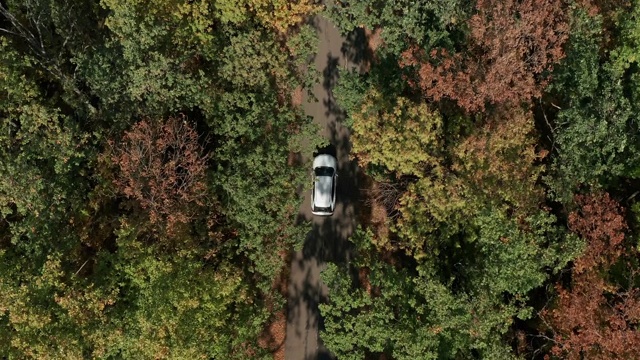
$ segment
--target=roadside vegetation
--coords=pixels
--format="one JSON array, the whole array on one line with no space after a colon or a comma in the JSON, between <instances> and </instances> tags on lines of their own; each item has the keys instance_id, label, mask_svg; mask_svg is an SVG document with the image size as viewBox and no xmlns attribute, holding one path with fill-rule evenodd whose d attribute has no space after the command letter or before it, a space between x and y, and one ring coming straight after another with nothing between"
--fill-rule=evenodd
<instances>
[{"instance_id":1,"label":"roadside vegetation","mask_svg":"<svg viewBox=\"0 0 640 360\"><path fill-rule=\"evenodd\" d=\"M328 348L344 359L640 359L640 313L639 242L640 110L639 101L640 5L636 2L572 2L541 0L508 1L388 2L366 1L337 3L326 12L344 34L363 30L378 37L365 73L342 71L334 94L348 116L344 123L352 129L353 155L377 186L374 203L386 211L385 226L380 226L379 215L369 227L364 223L352 238L357 253L349 264L331 264L322 276L329 288L330 302L319 305L326 324L321 336Z\"/></svg>"},{"instance_id":2,"label":"roadside vegetation","mask_svg":"<svg viewBox=\"0 0 640 360\"><path fill-rule=\"evenodd\" d=\"M292 250L300 247L310 226L296 221L311 164L290 160L310 153L324 142L300 105L300 94L318 81L311 62L317 42L314 28L305 21L317 13L329 17L344 35L359 31L367 36L369 49L362 73L342 68L334 93L351 131L352 153L366 175L372 218L360 214L360 226L350 239L355 250L349 263L329 264L322 274L330 299L319 307L325 324L320 336L327 348L341 359L640 359L640 7L637 1L478 0L474 1L337 1L326 9L309 0L220 0L216 2L176 0L8 0L0 2L0 359L264 359L282 356L287 268Z\"/></svg>"},{"instance_id":3,"label":"roadside vegetation","mask_svg":"<svg viewBox=\"0 0 640 360\"><path fill-rule=\"evenodd\" d=\"M288 164L289 154L308 151L318 143L317 128L290 99L295 89L312 81L303 71L316 44L315 30L302 21L320 9L310 2L248 1L118 1L29 0L1 2L0 9L0 359L75 359L98 358L150 359L227 359L270 358L273 345L263 332L272 322L281 322L285 299L278 290L289 252L304 239L308 227L295 224L301 200L296 189L308 180L308 164Z\"/></svg>"}]
</instances>

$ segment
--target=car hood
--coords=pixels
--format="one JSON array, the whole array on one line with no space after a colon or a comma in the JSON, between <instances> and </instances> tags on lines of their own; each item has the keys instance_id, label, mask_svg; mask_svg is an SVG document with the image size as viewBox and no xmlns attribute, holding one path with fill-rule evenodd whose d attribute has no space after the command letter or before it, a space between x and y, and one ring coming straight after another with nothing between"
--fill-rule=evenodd
<instances>
[{"instance_id":1,"label":"car hood","mask_svg":"<svg viewBox=\"0 0 640 360\"><path fill-rule=\"evenodd\" d=\"M317 176L315 184L314 203L316 207L328 207L331 205L332 191L332 177L328 176Z\"/></svg>"}]
</instances>

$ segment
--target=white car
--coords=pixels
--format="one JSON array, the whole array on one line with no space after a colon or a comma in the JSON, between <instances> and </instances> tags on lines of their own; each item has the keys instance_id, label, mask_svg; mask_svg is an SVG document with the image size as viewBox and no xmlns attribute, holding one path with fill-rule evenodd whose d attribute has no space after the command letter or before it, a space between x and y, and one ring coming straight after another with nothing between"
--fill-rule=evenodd
<instances>
[{"instance_id":1,"label":"white car","mask_svg":"<svg viewBox=\"0 0 640 360\"><path fill-rule=\"evenodd\" d=\"M325 154L315 156L313 163L313 183L311 209L313 215L330 216L334 213L336 196L337 162L335 157Z\"/></svg>"}]
</instances>

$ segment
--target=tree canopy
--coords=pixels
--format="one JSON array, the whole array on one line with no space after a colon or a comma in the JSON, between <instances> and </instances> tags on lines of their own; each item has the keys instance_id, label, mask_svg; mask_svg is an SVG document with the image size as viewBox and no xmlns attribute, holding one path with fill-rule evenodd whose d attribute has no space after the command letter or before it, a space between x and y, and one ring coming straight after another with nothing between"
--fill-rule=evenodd
<instances>
[{"instance_id":1,"label":"tree canopy","mask_svg":"<svg viewBox=\"0 0 640 360\"><path fill-rule=\"evenodd\" d=\"M348 112L345 123L353 132L353 155L373 182L370 218L364 220L358 233L351 238L356 252L351 263L331 265L322 273L330 292L328 303L321 306L326 328L320 337L340 358L527 359L635 358L637 337L638 273L637 253L638 225L638 79L638 3L539 1L478 1L468 3L416 3L416 15L402 2L348 4L340 2L326 10L345 33L359 27L375 30L383 40L373 50L367 72L342 74L335 96ZM621 204L632 208L627 214Z\"/></svg>"},{"instance_id":2,"label":"tree canopy","mask_svg":"<svg viewBox=\"0 0 640 360\"><path fill-rule=\"evenodd\" d=\"M64 1L32 0L3 2L0 6L0 143L0 257L0 353L7 358L59 359L102 358L262 358L270 354L256 341L273 314L283 308L284 297L272 287L287 264L287 253L304 239L306 225L295 223L300 200L297 191L306 179L306 164L292 164L286 161L292 152L308 153L320 141L315 126L290 99L294 88L310 84L310 76L303 71L316 41L306 19L319 9L305 0L294 4L275 1L247 2L246 7L224 2L188 1ZM280 207L264 200L278 197Z\"/></svg>"},{"instance_id":3,"label":"tree canopy","mask_svg":"<svg viewBox=\"0 0 640 360\"><path fill-rule=\"evenodd\" d=\"M313 16L327 16L346 37L342 55L355 57L349 46L364 48L364 65L356 70L341 68L330 94L344 113L343 125L350 130L349 157L359 166L355 181L363 201L353 204L359 222L346 261L329 262L320 275L330 294L320 305L322 342L339 359L638 359L640 312L640 117L640 2L535 0L415 1L335 1L323 6L312 0L189 1L185 0L9 0L0 2L0 357L10 359L266 359L274 357L259 341L272 320L286 309L282 283L293 250L299 249L312 226L297 216L308 181L308 159L325 142L293 94L312 89L318 80L312 60L319 47Z\"/></svg>"}]
</instances>

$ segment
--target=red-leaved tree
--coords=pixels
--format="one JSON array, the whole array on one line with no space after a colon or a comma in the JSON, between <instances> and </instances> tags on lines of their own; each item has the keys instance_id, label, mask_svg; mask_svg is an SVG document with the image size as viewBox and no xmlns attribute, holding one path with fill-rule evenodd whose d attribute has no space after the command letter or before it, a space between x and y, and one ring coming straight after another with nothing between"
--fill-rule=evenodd
<instances>
[{"instance_id":1,"label":"red-leaved tree","mask_svg":"<svg viewBox=\"0 0 640 360\"><path fill-rule=\"evenodd\" d=\"M605 277L610 267L622 259L624 234L627 229L621 206L606 193L586 196L580 195L575 198L581 209L569 215L569 227L588 242L586 250L575 262L572 272L572 282L569 290L557 283L556 288L558 296L555 309L543 311L541 315L554 332L552 354L567 359L640 359L640 332L637 328L640 324L640 289L629 286L622 286L611 283ZM632 269L630 277L625 283L633 284L636 271Z\"/></svg>"},{"instance_id":2,"label":"red-leaved tree","mask_svg":"<svg viewBox=\"0 0 640 360\"><path fill-rule=\"evenodd\" d=\"M404 67L415 67L415 77L410 77L409 82L423 91L425 95L437 101L446 97L454 100L467 111L483 110L486 103L499 104L517 104L530 101L531 97L538 97L548 82L548 73L564 55L562 47L568 37L568 23L563 0L478 0L476 6L476 14L472 16L468 23L470 31L467 47L464 51L453 54L444 49L435 49L428 53L416 46L411 47L402 54L400 65Z\"/></svg>"},{"instance_id":3,"label":"red-leaved tree","mask_svg":"<svg viewBox=\"0 0 640 360\"><path fill-rule=\"evenodd\" d=\"M580 210L569 214L569 228L588 242L587 249L574 263L573 273L578 274L598 268L608 268L619 259L622 253L627 225L623 215L623 208L607 193L592 195L576 195L575 200Z\"/></svg>"},{"instance_id":4,"label":"red-leaved tree","mask_svg":"<svg viewBox=\"0 0 640 360\"><path fill-rule=\"evenodd\" d=\"M121 142L116 148L112 159L120 170L114 182L120 192L128 198L136 200L142 208L148 212L150 222L155 225L164 225L169 234L177 223L186 223L193 217L196 207L203 204L203 200L206 196L205 170L207 158L198 142L198 134L188 123L185 117L171 117L164 124L146 119L139 122L126 132Z\"/></svg>"}]
</instances>

